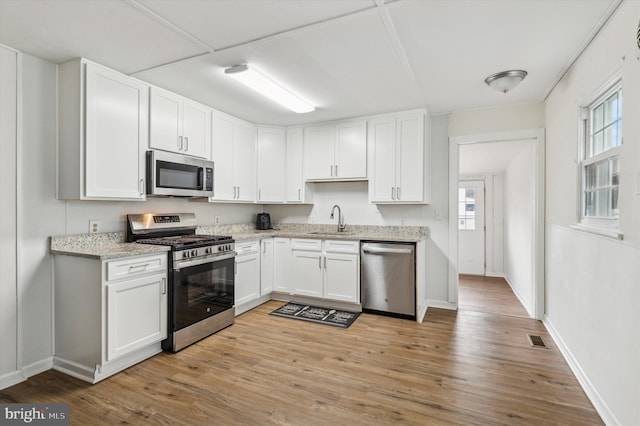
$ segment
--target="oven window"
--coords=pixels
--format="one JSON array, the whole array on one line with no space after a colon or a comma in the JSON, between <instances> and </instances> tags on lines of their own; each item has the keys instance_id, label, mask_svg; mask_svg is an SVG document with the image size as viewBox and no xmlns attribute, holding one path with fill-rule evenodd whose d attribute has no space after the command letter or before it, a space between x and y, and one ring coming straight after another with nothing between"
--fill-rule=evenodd
<instances>
[{"instance_id":1,"label":"oven window","mask_svg":"<svg viewBox=\"0 0 640 426\"><path fill-rule=\"evenodd\" d=\"M173 288L175 321L175 330L181 329L232 307L234 303L234 258L183 268L174 272Z\"/></svg>"}]
</instances>

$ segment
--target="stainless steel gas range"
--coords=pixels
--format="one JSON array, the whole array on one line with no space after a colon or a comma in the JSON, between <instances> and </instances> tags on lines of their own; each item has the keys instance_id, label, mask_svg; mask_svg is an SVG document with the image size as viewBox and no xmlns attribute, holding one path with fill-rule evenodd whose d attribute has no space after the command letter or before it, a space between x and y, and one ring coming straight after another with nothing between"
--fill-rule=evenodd
<instances>
[{"instance_id":1,"label":"stainless steel gas range","mask_svg":"<svg viewBox=\"0 0 640 426\"><path fill-rule=\"evenodd\" d=\"M194 213L180 213L176 214L133 214L127 216L127 241L146 244L166 245L171 247L169 254L169 294L168 337L162 344L163 349L175 352L232 324L235 318L234 299L235 255L235 243L231 236L195 235L197 224Z\"/></svg>"}]
</instances>

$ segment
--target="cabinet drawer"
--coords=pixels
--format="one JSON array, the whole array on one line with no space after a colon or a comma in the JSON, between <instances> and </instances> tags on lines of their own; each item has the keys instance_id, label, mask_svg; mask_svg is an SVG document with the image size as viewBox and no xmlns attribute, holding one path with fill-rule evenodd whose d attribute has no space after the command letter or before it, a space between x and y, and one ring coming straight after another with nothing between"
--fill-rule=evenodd
<instances>
[{"instance_id":1,"label":"cabinet drawer","mask_svg":"<svg viewBox=\"0 0 640 426\"><path fill-rule=\"evenodd\" d=\"M259 241L249 241L251 242L236 243L235 249L237 256L241 256L249 254L258 253L259 251Z\"/></svg>"},{"instance_id":2,"label":"cabinet drawer","mask_svg":"<svg viewBox=\"0 0 640 426\"><path fill-rule=\"evenodd\" d=\"M322 240L310 239L291 239L291 250L301 250L318 251L322 251Z\"/></svg>"},{"instance_id":3,"label":"cabinet drawer","mask_svg":"<svg viewBox=\"0 0 640 426\"><path fill-rule=\"evenodd\" d=\"M167 267L167 255L164 254L150 256L130 258L110 261L107 262L107 274L106 281L112 281L124 278L134 277L154 273L166 273Z\"/></svg>"},{"instance_id":4,"label":"cabinet drawer","mask_svg":"<svg viewBox=\"0 0 640 426\"><path fill-rule=\"evenodd\" d=\"M325 240L325 251L335 253L350 253L359 254L359 241L330 240Z\"/></svg>"}]
</instances>

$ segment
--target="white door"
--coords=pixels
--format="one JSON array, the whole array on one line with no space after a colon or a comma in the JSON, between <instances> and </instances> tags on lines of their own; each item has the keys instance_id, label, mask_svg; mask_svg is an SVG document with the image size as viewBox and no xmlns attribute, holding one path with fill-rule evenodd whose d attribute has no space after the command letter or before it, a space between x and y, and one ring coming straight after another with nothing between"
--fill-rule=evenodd
<instances>
[{"instance_id":1,"label":"white door","mask_svg":"<svg viewBox=\"0 0 640 426\"><path fill-rule=\"evenodd\" d=\"M370 121L368 130L369 156L369 197L372 202L394 201L396 182L395 178L396 172L396 121L394 117L379 119Z\"/></svg>"},{"instance_id":2,"label":"white door","mask_svg":"<svg viewBox=\"0 0 640 426\"><path fill-rule=\"evenodd\" d=\"M233 182L233 140L234 124L232 120L227 117L214 115L212 126L212 142L211 147L212 153L211 157L214 164L214 200L233 200L236 194Z\"/></svg>"},{"instance_id":3,"label":"white door","mask_svg":"<svg viewBox=\"0 0 640 426\"><path fill-rule=\"evenodd\" d=\"M150 138L149 147L175 152L181 152L183 148L181 119L182 115L182 98L176 94L155 87L151 88L150 103ZM117 112L123 111L120 108Z\"/></svg>"},{"instance_id":4,"label":"white door","mask_svg":"<svg viewBox=\"0 0 640 426\"><path fill-rule=\"evenodd\" d=\"M334 177L343 179L354 178L367 178L367 143L366 139L367 131L367 124L365 120L338 124L335 128L335 163Z\"/></svg>"},{"instance_id":5,"label":"white door","mask_svg":"<svg viewBox=\"0 0 640 426\"><path fill-rule=\"evenodd\" d=\"M315 297L323 297L323 283L322 256L320 252L300 251L292 251L292 293L296 295Z\"/></svg>"},{"instance_id":6,"label":"white door","mask_svg":"<svg viewBox=\"0 0 640 426\"><path fill-rule=\"evenodd\" d=\"M333 179L335 175L334 147L335 143L335 130L333 125L322 125L320 126L311 126L304 129L304 155L305 159L304 164L305 179Z\"/></svg>"},{"instance_id":7,"label":"white door","mask_svg":"<svg viewBox=\"0 0 640 426\"><path fill-rule=\"evenodd\" d=\"M303 174L303 128L299 128L287 129L286 146L286 201L292 203L303 202L304 179Z\"/></svg>"},{"instance_id":8,"label":"white door","mask_svg":"<svg viewBox=\"0 0 640 426\"><path fill-rule=\"evenodd\" d=\"M260 262L261 268L260 291L260 295L270 294L273 290L274 276L274 245L273 238L261 240L261 258Z\"/></svg>"},{"instance_id":9,"label":"white door","mask_svg":"<svg viewBox=\"0 0 640 426\"><path fill-rule=\"evenodd\" d=\"M252 202L256 201L256 146L257 132L256 127L246 123L234 122L233 155L233 181L236 188L236 194L235 199L238 201L245 201Z\"/></svg>"},{"instance_id":10,"label":"white door","mask_svg":"<svg viewBox=\"0 0 640 426\"><path fill-rule=\"evenodd\" d=\"M327 253L324 258L325 277L323 298L355 303L359 302L358 292L359 286L359 272L360 264L358 255Z\"/></svg>"},{"instance_id":11,"label":"white door","mask_svg":"<svg viewBox=\"0 0 640 426\"><path fill-rule=\"evenodd\" d=\"M459 232L459 274L481 275L485 275L485 232L484 181L460 181L458 193L458 217L457 224Z\"/></svg>"},{"instance_id":12,"label":"white door","mask_svg":"<svg viewBox=\"0 0 640 426\"><path fill-rule=\"evenodd\" d=\"M260 253L254 253L236 257L236 275L234 293L236 307L240 306L245 303L259 298L260 294L260 276L261 272L260 261Z\"/></svg>"},{"instance_id":13,"label":"white door","mask_svg":"<svg viewBox=\"0 0 640 426\"><path fill-rule=\"evenodd\" d=\"M209 153L211 142L211 110L204 106L184 99L183 104L183 116L182 120L183 152L189 155L205 158L209 158Z\"/></svg>"},{"instance_id":14,"label":"white door","mask_svg":"<svg viewBox=\"0 0 640 426\"><path fill-rule=\"evenodd\" d=\"M285 196L285 134L284 129L279 128L259 127L257 133L258 181L258 195L257 200L264 202L284 202Z\"/></svg>"},{"instance_id":15,"label":"white door","mask_svg":"<svg viewBox=\"0 0 640 426\"><path fill-rule=\"evenodd\" d=\"M278 292L291 293L291 256L290 239L286 238L274 238L274 259L273 282L273 290Z\"/></svg>"},{"instance_id":16,"label":"white door","mask_svg":"<svg viewBox=\"0 0 640 426\"><path fill-rule=\"evenodd\" d=\"M421 112L398 116L396 130L396 156L397 160L396 179L396 188L395 197L396 201L405 202L422 202L424 197L424 116Z\"/></svg>"}]
</instances>

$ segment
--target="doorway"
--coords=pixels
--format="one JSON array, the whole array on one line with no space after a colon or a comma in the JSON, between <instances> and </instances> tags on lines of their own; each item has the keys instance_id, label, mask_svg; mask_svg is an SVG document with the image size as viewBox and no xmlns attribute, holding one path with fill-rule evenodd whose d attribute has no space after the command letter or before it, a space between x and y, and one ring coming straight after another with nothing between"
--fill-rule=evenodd
<instances>
[{"instance_id":1,"label":"doorway","mask_svg":"<svg viewBox=\"0 0 640 426\"><path fill-rule=\"evenodd\" d=\"M461 280L467 285L467 277L480 277L485 281L500 278L505 279L530 316L541 320L544 314L544 166L544 128L525 131L463 136L450 139L450 239L449 254L452 266L449 276L449 302L459 305L459 288ZM483 190L482 204L485 223L475 239L466 228L472 224L475 229L479 210L477 193L481 183L485 183L486 194ZM509 167L499 166L500 161L509 163ZM489 147L493 147L488 156L485 152ZM473 202L466 196L473 194ZM461 279L459 273L465 274Z\"/></svg>"},{"instance_id":2,"label":"doorway","mask_svg":"<svg viewBox=\"0 0 640 426\"><path fill-rule=\"evenodd\" d=\"M458 191L458 218L457 223L459 234L459 252L458 273L460 274L485 276L485 204L484 200L485 190L485 182L482 180L476 180L464 181L460 180Z\"/></svg>"}]
</instances>

